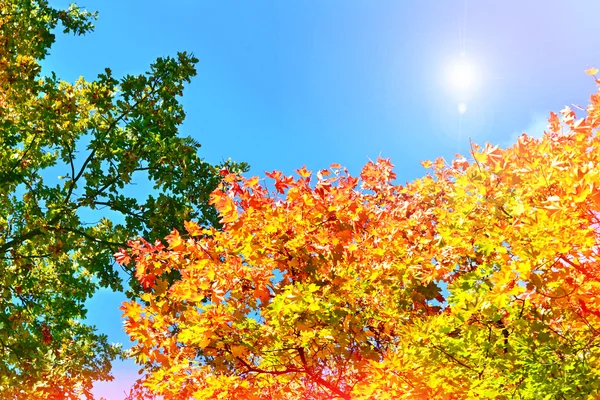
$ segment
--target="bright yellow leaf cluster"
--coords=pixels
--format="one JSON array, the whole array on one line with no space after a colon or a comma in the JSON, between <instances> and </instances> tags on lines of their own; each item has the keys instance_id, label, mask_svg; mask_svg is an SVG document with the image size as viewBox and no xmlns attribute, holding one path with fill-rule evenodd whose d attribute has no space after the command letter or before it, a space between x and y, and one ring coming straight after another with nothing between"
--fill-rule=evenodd
<instances>
[{"instance_id":1,"label":"bright yellow leaf cluster","mask_svg":"<svg viewBox=\"0 0 600 400\"><path fill-rule=\"evenodd\" d=\"M473 163L460 156L449 165L441 159L423 163L432 173L404 186L394 184L395 175L388 159L367 163L358 179L336 164L313 175L303 167L296 178L270 172L276 193L269 193L270 182L230 175L211 198L222 218L223 230L204 229L189 221L185 237L175 230L167 237L168 247L138 242L133 249L139 278L149 288L141 303L129 302L123 307L127 333L138 343L133 350L147 370L137 392L162 396L166 399L194 398L199 399L345 399L594 398L600 394L600 265L598 261L600 195L600 96L594 95L586 118L577 120L571 108L550 116L549 129L540 140L523 135L509 148L472 146ZM169 285L158 277L175 271L181 277Z\"/></svg>"}]
</instances>

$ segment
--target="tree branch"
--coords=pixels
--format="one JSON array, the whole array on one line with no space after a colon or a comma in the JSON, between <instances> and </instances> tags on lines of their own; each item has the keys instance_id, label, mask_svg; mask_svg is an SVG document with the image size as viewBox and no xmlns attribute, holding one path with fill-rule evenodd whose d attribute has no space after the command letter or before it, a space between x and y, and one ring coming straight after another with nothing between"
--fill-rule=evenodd
<instances>
[{"instance_id":1,"label":"tree branch","mask_svg":"<svg viewBox=\"0 0 600 400\"><path fill-rule=\"evenodd\" d=\"M458 364L470 370L474 370L472 367L459 360L452 355L447 352L440 346L434 345L433 348L439 351L444 354L444 355Z\"/></svg>"},{"instance_id":2,"label":"tree branch","mask_svg":"<svg viewBox=\"0 0 600 400\"><path fill-rule=\"evenodd\" d=\"M297 348L302 364L305 369L305 373L313 380L318 384L323 386L343 399L350 400L350 394L343 392L340 388L336 387L321 377L313 373L310 368L305 357L304 348Z\"/></svg>"}]
</instances>

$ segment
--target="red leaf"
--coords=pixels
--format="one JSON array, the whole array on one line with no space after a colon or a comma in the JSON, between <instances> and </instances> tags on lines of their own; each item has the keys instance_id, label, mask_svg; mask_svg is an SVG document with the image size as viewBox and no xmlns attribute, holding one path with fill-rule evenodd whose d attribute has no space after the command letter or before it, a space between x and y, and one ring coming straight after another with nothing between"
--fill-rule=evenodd
<instances>
[{"instance_id":1,"label":"red leaf","mask_svg":"<svg viewBox=\"0 0 600 400\"><path fill-rule=\"evenodd\" d=\"M131 260L131 258L127 251L123 248L119 248L119 252L113 254L113 258L114 257L116 262L121 265L128 265Z\"/></svg>"},{"instance_id":2,"label":"red leaf","mask_svg":"<svg viewBox=\"0 0 600 400\"><path fill-rule=\"evenodd\" d=\"M42 338L42 344L48 344L52 342L53 338L49 328L48 327L45 323L42 323L42 330L41 332L43 337Z\"/></svg>"},{"instance_id":3,"label":"red leaf","mask_svg":"<svg viewBox=\"0 0 600 400\"><path fill-rule=\"evenodd\" d=\"M587 316L588 315L590 311L587 307L584 301L580 298L578 300L583 316Z\"/></svg>"}]
</instances>

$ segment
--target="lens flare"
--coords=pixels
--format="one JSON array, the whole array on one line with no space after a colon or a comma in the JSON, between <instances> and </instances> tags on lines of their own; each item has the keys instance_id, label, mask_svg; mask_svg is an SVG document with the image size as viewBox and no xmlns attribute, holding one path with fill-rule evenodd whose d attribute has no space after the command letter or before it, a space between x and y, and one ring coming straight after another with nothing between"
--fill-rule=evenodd
<instances>
[{"instance_id":1,"label":"lens flare","mask_svg":"<svg viewBox=\"0 0 600 400\"><path fill-rule=\"evenodd\" d=\"M471 90L475 85L477 81L477 71L475 67L465 59L461 58L461 59L453 63L449 66L447 78L450 85L453 89L463 92Z\"/></svg>"}]
</instances>

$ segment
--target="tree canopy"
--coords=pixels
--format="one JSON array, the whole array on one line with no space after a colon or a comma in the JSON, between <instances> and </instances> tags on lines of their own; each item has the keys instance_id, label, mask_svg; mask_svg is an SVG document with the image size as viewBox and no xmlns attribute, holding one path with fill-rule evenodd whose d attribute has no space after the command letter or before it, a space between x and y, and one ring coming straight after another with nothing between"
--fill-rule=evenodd
<instances>
[{"instance_id":1,"label":"tree canopy","mask_svg":"<svg viewBox=\"0 0 600 400\"><path fill-rule=\"evenodd\" d=\"M147 290L140 300L123 304L126 330L136 343L132 352L145 371L132 397L162 396L166 399L442 399L493 398L550 399L595 398L600 394L600 265L598 259L600 195L600 94L593 94L585 118L577 119L571 108L550 114L548 131L539 139L522 135L511 148L472 145L471 159L458 155L450 164L441 159L422 162L428 172L424 177L403 185L394 183L395 174L389 159L368 163L357 178L337 164L313 174L302 167L294 178L275 171L263 179L229 174L211 197L223 224L222 230L187 221L184 231L172 230L165 242L133 241L117 255L120 262L135 264L137 278ZM181 279L170 283L159 277L176 270Z\"/></svg>"},{"instance_id":2,"label":"tree canopy","mask_svg":"<svg viewBox=\"0 0 600 400\"><path fill-rule=\"evenodd\" d=\"M101 286L123 291L122 281L112 255L131 238L141 235L151 238L165 236L174 226L183 229L183 221L193 219L217 227L217 214L208 204L209 194L220 182L220 168L243 171L247 165L229 162L216 166L204 162L198 155L199 144L190 138L178 137L178 126L186 116L178 99L186 83L195 75L196 58L186 53L156 60L145 74L117 79L108 68L94 80L61 81L54 73L43 76L40 65L55 39L54 30L61 25L65 33L80 35L91 31L96 15L73 5L67 10L53 9L45 0L5 0L0 3L0 364L0 398L36 399L91 397L90 390L93 381L110 379L110 362L122 351L85 323L84 302ZM132 189L137 182L148 182L156 194L143 198ZM133 279L129 295L136 296L142 287Z\"/></svg>"},{"instance_id":3,"label":"tree canopy","mask_svg":"<svg viewBox=\"0 0 600 400\"><path fill-rule=\"evenodd\" d=\"M314 174L303 167L292 177L275 170L265 178L241 176L248 166L230 161L215 166L201 160L197 141L177 135L185 114L178 99L195 73L196 58L187 52L156 60L145 74L116 78L108 68L94 80L63 81L54 73L43 75L40 66L53 44L57 27L78 36L92 31L96 15L74 5L65 10L52 8L46 0L3 0L0 11L0 399L90 399L93 381L111 379L110 362L120 356L133 355L145 373L132 390L131 398L161 396L165 399L424 399L502 398L543 399L597 398L600 394L600 270L598 242L600 231L600 93L592 94L585 118L578 119L571 107L550 115L548 131L539 139L524 135L510 148L472 144L471 156L422 162L428 174L410 183L398 184L390 159L369 162L356 178L337 163ZM86 323L84 302L101 287L127 292L131 300L122 306L126 330L136 345L127 354ZM134 190L139 181L155 190L145 198ZM121 276L132 276L125 286Z\"/></svg>"}]
</instances>

